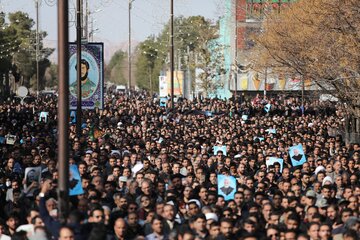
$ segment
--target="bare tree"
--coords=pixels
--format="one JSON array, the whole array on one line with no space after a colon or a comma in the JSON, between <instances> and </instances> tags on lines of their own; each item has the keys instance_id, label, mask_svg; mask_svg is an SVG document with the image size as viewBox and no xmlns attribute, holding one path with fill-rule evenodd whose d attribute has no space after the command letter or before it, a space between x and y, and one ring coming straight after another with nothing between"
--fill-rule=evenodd
<instances>
[{"instance_id":1,"label":"bare tree","mask_svg":"<svg viewBox=\"0 0 360 240\"><path fill-rule=\"evenodd\" d=\"M263 24L262 33L256 37L256 47L253 61L258 71L264 71L260 69L270 68L282 74L296 74L301 76L305 79L310 79L322 89L332 94L347 104L349 111L356 116L360 116L360 103L359 99L360 79L360 1L356 0L300 0L292 5L287 9L278 14L269 14L266 18Z\"/></svg>"}]
</instances>

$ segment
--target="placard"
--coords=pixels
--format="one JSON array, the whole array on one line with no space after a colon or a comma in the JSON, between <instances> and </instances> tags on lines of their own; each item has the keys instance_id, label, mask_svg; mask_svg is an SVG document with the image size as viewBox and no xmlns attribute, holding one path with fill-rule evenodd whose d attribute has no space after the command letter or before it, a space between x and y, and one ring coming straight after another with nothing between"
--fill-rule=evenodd
<instances>
[{"instance_id":1,"label":"placard","mask_svg":"<svg viewBox=\"0 0 360 240\"><path fill-rule=\"evenodd\" d=\"M219 175L217 176L218 190L218 195L219 195L223 196L225 201L227 201L233 199L236 191L236 180L233 176Z\"/></svg>"},{"instance_id":2,"label":"placard","mask_svg":"<svg viewBox=\"0 0 360 240\"><path fill-rule=\"evenodd\" d=\"M301 165L306 162L306 157L303 150L303 146L300 144L297 145L289 148L289 153L293 168L294 167Z\"/></svg>"}]
</instances>

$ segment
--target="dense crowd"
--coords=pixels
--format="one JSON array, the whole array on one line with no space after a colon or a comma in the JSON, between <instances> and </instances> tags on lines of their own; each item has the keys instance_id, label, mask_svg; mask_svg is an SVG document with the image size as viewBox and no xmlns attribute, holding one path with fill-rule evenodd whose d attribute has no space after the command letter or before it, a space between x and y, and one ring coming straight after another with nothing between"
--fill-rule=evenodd
<instances>
[{"instance_id":1,"label":"dense crowd","mask_svg":"<svg viewBox=\"0 0 360 240\"><path fill-rule=\"evenodd\" d=\"M66 224L60 222L57 207L58 164L57 159L57 105L55 97L44 97L22 104L16 101L11 101L0 104L0 239L130 239L174 239L185 240L218 239L236 239L253 240L257 239L316 240L340 239L351 240L359 239L360 227L359 213L360 207L359 159L360 155L360 143L346 144L340 134L344 127L346 114L340 107L328 102L306 101L302 109L300 98L288 96L265 98L258 96L236 102L231 100L205 99L191 101L179 99L174 108L160 107L159 100L148 98L145 92L134 92L129 96L121 93L107 92L104 109L83 110L82 136L77 136L75 124L71 123L69 135L70 158L69 163L78 167L84 193L70 197L70 211ZM235 177L237 182L234 198L226 201L223 195L218 194L218 174ZM289 147L302 143L307 161L301 165L293 168L289 156ZM25 170L31 167L41 167L41 182L25 180ZM266 165L269 156L284 159L283 167L278 163ZM214 146L226 146L226 151L213 152ZM48 112L46 119L40 116L40 112ZM266 104L271 104L271 108L264 110ZM276 133L267 130L276 128Z\"/></svg>"}]
</instances>

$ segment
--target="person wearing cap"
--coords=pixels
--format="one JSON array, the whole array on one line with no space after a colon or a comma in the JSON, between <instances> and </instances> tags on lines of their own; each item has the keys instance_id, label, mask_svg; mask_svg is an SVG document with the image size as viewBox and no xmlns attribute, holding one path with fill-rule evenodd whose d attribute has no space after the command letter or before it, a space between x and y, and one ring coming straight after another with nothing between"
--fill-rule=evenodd
<instances>
[{"instance_id":1,"label":"person wearing cap","mask_svg":"<svg viewBox=\"0 0 360 240\"><path fill-rule=\"evenodd\" d=\"M308 190L305 195L306 196L306 200L305 205L306 203L306 209L310 207L310 206L314 206L316 202L317 196L316 192L312 190Z\"/></svg>"}]
</instances>

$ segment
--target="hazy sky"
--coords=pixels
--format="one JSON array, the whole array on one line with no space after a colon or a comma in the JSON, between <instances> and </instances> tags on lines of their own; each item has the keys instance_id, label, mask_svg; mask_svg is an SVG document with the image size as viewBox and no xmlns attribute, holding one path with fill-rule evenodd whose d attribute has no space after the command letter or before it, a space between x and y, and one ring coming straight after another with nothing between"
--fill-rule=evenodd
<instances>
[{"instance_id":1,"label":"hazy sky","mask_svg":"<svg viewBox=\"0 0 360 240\"><path fill-rule=\"evenodd\" d=\"M128 38L128 0L89 0L90 11L95 13L91 14L89 22L91 26L91 19L94 18L94 29L98 29L93 40L102 41L111 45L120 45L126 43ZM170 0L136 0L133 2L132 19L132 38L134 42L142 41L148 36L153 33L158 33L162 28L165 22L169 20L170 6ZM187 16L194 15L202 15L208 18L217 19L223 12L223 7L225 0L174 0L174 7L175 15L183 15ZM45 44L52 46L56 46L57 42L57 13L56 0L40 0L40 29L48 33ZM35 20L35 0L0 0L1 10L7 13L20 10L28 13ZM69 29L70 35L70 41L74 41L76 31L74 23L75 9L76 0L69 0L70 8L70 25Z\"/></svg>"}]
</instances>

